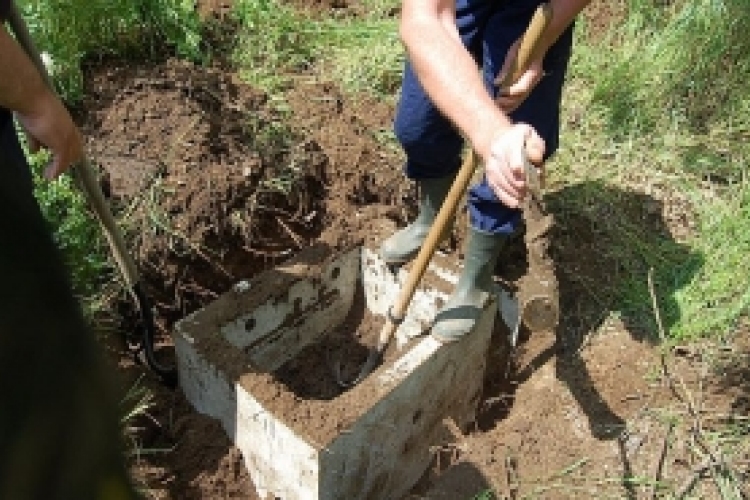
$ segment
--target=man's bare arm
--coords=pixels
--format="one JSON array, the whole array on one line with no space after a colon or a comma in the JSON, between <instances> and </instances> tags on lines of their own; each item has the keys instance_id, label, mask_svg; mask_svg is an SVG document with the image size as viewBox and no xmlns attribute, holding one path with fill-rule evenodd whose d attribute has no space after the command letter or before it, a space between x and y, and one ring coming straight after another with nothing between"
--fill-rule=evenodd
<instances>
[{"instance_id":1,"label":"man's bare arm","mask_svg":"<svg viewBox=\"0 0 750 500\"><path fill-rule=\"evenodd\" d=\"M47 87L46 83L22 48L8 32L5 26L0 22L0 105L15 112L17 119L30 137L33 151L41 145L52 151L53 159L45 174L49 178L54 178L71 165L82 158L83 152L81 136L65 107L52 90Z\"/></svg>"},{"instance_id":2,"label":"man's bare arm","mask_svg":"<svg viewBox=\"0 0 750 500\"><path fill-rule=\"evenodd\" d=\"M552 9L553 15L549 25L544 32L540 44L541 54L545 54L549 49L572 23L576 17L587 5L591 3L591 0L549 0Z\"/></svg>"},{"instance_id":3,"label":"man's bare arm","mask_svg":"<svg viewBox=\"0 0 750 500\"><path fill-rule=\"evenodd\" d=\"M401 18L400 35L412 64L421 84L435 105L467 138L482 157L488 156L491 142L496 135L510 128L511 123L507 116L496 107L485 87L475 62L462 44L455 25L455 0L404 0Z\"/></svg>"},{"instance_id":4,"label":"man's bare arm","mask_svg":"<svg viewBox=\"0 0 750 500\"><path fill-rule=\"evenodd\" d=\"M41 103L50 98L50 91L29 58L15 40L10 35L4 25L0 25L0 106L24 114L34 114Z\"/></svg>"},{"instance_id":5,"label":"man's bare arm","mask_svg":"<svg viewBox=\"0 0 750 500\"><path fill-rule=\"evenodd\" d=\"M404 0L400 30L400 34L420 83L432 101L445 116L454 123L469 141L483 160L490 185L500 201L510 208L518 207L526 193L525 172L525 154L534 163L542 162L544 151L544 142L531 126L524 124L512 124L507 115L496 105L485 87L476 64L461 42L455 26L455 0Z\"/></svg>"}]
</instances>

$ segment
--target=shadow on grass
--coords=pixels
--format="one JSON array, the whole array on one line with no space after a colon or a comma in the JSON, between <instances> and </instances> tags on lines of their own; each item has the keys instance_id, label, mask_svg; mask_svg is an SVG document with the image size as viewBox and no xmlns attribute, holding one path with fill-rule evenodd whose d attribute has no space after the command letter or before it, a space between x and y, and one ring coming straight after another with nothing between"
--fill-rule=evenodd
<instances>
[{"instance_id":1,"label":"shadow on grass","mask_svg":"<svg viewBox=\"0 0 750 500\"><path fill-rule=\"evenodd\" d=\"M674 295L689 283L703 265L704 257L684 244L674 240L667 224L662 217L663 202L643 193L624 190L596 180L568 187L547 197L548 209L554 213L556 222L552 238L552 250L561 286L561 308L565 312L561 324L561 339L564 349L579 346L586 334L599 326L602 320L611 313L619 313L634 339L657 344L658 336L648 283L648 270L653 269L654 289L665 329L669 331L682 317Z\"/></svg>"},{"instance_id":2,"label":"shadow on grass","mask_svg":"<svg viewBox=\"0 0 750 500\"><path fill-rule=\"evenodd\" d=\"M565 383L587 417L592 435L601 440L614 440L624 428L625 420L613 411L599 393L580 354L589 335L597 330L609 316L619 316L634 340L655 345L660 342L648 282L649 271L653 269L654 291L666 331L680 320L680 309L675 297L676 292L687 285L704 263L703 257L673 238L662 216L662 201L642 193L623 189L598 181L587 181L566 187L545 197L547 208L556 218L550 248L556 265L560 291L561 318L554 344L539 354L520 373L510 374L514 385L530 377L534 371L554 357L557 378ZM514 279L525 269L498 269L503 278ZM483 425L491 425L506 415L510 408L506 408ZM513 256L526 254L523 242L511 250Z\"/></svg>"}]
</instances>

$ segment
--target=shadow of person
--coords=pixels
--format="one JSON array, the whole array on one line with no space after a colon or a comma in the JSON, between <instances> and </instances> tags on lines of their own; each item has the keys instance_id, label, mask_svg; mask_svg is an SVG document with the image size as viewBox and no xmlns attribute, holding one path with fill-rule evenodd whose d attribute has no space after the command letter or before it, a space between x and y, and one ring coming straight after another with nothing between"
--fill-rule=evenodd
<instances>
[{"instance_id":1,"label":"shadow of person","mask_svg":"<svg viewBox=\"0 0 750 500\"><path fill-rule=\"evenodd\" d=\"M547 210L554 215L555 223L550 236L550 248L559 284L561 318L553 340L549 346L513 373L504 388L513 387L527 379L541 366L555 358L556 377L565 384L587 418L592 435L601 440L612 440L621 433L625 425L623 417L615 413L600 394L581 354L588 338L611 316L618 315L632 339L654 345L659 343L658 327L655 322L648 279L649 272L653 272L653 287L664 326L667 330L681 318L679 306L674 294L687 284L703 265L704 257L673 238L671 229L662 217L662 202L646 194L613 186L595 179L572 185L544 196ZM498 275L507 280L514 280L524 273L523 264L515 264L517 259L510 258L498 271ZM521 240L508 250L511 256L526 253ZM519 342L519 350L528 338L528 332L522 332ZM495 415L500 420L508 409Z\"/></svg>"}]
</instances>

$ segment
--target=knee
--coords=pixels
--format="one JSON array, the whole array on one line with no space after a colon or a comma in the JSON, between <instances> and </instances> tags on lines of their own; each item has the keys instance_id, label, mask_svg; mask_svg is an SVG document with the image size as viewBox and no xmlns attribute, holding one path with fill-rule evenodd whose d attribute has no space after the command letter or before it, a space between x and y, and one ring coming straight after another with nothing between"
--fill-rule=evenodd
<instances>
[{"instance_id":1,"label":"knee","mask_svg":"<svg viewBox=\"0 0 750 500\"><path fill-rule=\"evenodd\" d=\"M407 110L399 109L394 120L393 130L396 138L404 150L407 154L412 151L418 150L425 139L425 128L424 123L414 118L416 114Z\"/></svg>"}]
</instances>

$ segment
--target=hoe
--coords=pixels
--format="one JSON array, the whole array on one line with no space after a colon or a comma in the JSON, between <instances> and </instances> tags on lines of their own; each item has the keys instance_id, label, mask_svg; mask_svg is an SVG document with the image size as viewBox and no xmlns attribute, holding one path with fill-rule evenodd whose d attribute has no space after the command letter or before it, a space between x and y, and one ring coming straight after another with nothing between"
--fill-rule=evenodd
<instances>
[{"instance_id":1,"label":"hoe","mask_svg":"<svg viewBox=\"0 0 750 500\"><path fill-rule=\"evenodd\" d=\"M175 368L162 366L157 360L154 353L155 324L151 307L133 260L126 250L124 239L110 211L89 161L85 159L72 168L73 175L96 214L115 259L126 283L139 309L143 329L142 338L138 338L130 334L126 335L128 348L140 361L145 363L165 384L174 387L177 382L177 373ZM51 79L34 43L25 22L15 4L11 3L8 22L17 40L32 61L49 86L54 89Z\"/></svg>"}]
</instances>

